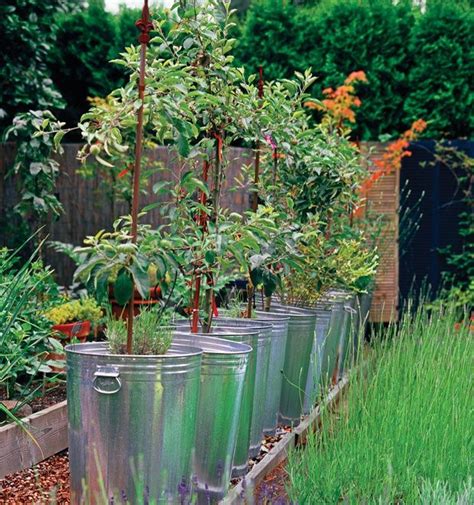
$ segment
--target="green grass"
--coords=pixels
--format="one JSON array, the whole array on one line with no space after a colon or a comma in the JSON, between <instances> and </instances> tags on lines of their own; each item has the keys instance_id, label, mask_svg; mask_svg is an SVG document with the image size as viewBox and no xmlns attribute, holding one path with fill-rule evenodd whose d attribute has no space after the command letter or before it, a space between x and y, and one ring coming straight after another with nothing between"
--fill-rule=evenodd
<instances>
[{"instance_id":1,"label":"green grass","mask_svg":"<svg viewBox=\"0 0 474 505\"><path fill-rule=\"evenodd\" d=\"M384 338L377 341L366 365L358 368L351 379L351 386L339 412L335 414L324 413L322 432L310 437L305 450L291 453L287 469L289 473L289 495L293 502L301 504L334 504L339 503L362 504L469 504L473 495L472 476L474 415L472 378L474 366L473 351L473 335L466 324L456 330L455 325L459 319L451 308L445 306L443 310L431 314L423 307L413 315L405 317L398 327L393 326L384 332Z\"/></svg>"}]
</instances>

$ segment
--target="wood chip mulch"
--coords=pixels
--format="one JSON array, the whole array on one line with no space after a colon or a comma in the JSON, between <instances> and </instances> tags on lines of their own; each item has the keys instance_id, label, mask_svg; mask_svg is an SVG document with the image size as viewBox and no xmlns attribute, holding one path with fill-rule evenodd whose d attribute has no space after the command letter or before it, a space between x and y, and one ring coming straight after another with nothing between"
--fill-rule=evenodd
<instances>
[{"instance_id":1,"label":"wood chip mulch","mask_svg":"<svg viewBox=\"0 0 474 505\"><path fill-rule=\"evenodd\" d=\"M287 505L291 504L286 491L286 487L288 480L288 475L285 469L286 462L283 461L269 473L257 487L255 491L255 497L257 505L265 505L269 504L276 505Z\"/></svg>"},{"instance_id":2,"label":"wood chip mulch","mask_svg":"<svg viewBox=\"0 0 474 505\"><path fill-rule=\"evenodd\" d=\"M7 476L0 481L0 505L70 505L69 492L69 464L67 451L64 451L41 462L30 469L24 470Z\"/></svg>"}]
</instances>

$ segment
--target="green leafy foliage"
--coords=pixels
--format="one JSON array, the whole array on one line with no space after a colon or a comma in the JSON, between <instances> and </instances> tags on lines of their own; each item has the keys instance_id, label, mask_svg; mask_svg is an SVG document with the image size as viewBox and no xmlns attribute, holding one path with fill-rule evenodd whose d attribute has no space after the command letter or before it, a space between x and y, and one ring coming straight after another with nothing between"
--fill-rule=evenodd
<instances>
[{"instance_id":1,"label":"green leafy foliage","mask_svg":"<svg viewBox=\"0 0 474 505\"><path fill-rule=\"evenodd\" d=\"M243 65L249 74L255 73L260 65L264 65L264 75L266 80L274 80L292 76L295 70L301 69L298 63L300 57L298 48L295 42L295 36L301 27L297 12L301 7L296 6L294 2L265 0L258 0L252 2L245 18L245 22L236 27L236 36L238 41L235 53L237 64Z\"/></svg>"},{"instance_id":2,"label":"green leafy foliage","mask_svg":"<svg viewBox=\"0 0 474 505\"><path fill-rule=\"evenodd\" d=\"M243 65L248 73L254 73L259 65L263 65L265 78L269 80L289 78L296 69L301 72L310 66L319 78L312 91L314 97L321 97L322 89L340 86L351 71L364 70L369 82L357 92L362 101L353 135L356 139L377 140L383 134L394 136L403 131L416 119L422 118L429 122L426 136L469 137L473 132L472 116L463 111L474 100L469 76L473 74L470 53L473 42L474 27L472 9L467 2L427 2L426 12L422 13L411 1L393 2L389 0L323 0L315 5L295 5L291 2L276 2L269 0L257 0L250 7L243 22L240 26L236 54L237 64Z\"/></svg>"},{"instance_id":3,"label":"green leafy foliage","mask_svg":"<svg viewBox=\"0 0 474 505\"><path fill-rule=\"evenodd\" d=\"M65 12L74 6L81 3L74 0L50 0L46 2L41 0L2 0L0 7L0 45L2 49L0 68L0 135L6 126L10 124L15 114L33 109L44 109L54 107L62 107L64 103L51 78L51 74L47 64L52 48L56 42L56 17L60 12Z\"/></svg>"},{"instance_id":4,"label":"green leafy foliage","mask_svg":"<svg viewBox=\"0 0 474 505\"><path fill-rule=\"evenodd\" d=\"M143 226L137 244L130 244L130 234L122 224L116 225L113 233L101 233L87 239L86 247L76 251L88 257L76 270L76 277L98 293L108 284L114 284L115 295L121 303L129 302L134 282L142 296L147 292L147 271L152 263L158 263L161 277L175 277L174 304L187 310L198 303L210 322L213 311L214 296L229 280L245 276L251 290L261 286L268 299L281 284L281 276L301 267L301 251L302 227L316 215L324 227L337 207L340 211L353 202L356 188L365 172L361 168L357 151L337 129L313 124L306 102L311 100L309 89L316 79L309 70L295 73L295 78L266 83L264 98L260 100L254 76L245 77L242 71L233 65L233 45L231 15L228 4L211 0L203 5L186 10L178 3L169 11L160 11L154 23L155 31L147 50L146 87L143 103L138 97L136 83L139 55L136 47L130 47L115 61L130 73L129 83L111 93L106 102L96 101L90 111L83 115L79 128L86 143L80 154L83 162L93 157L107 169L115 169L132 149L137 111L143 104L145 138L147 142L166 144L178 167L171 182L160 181L152 188L160 197L160 202L147 208L159 207L168 225L155 231ZM229 165L228 148L234 141L261 144L260 180L252 189L258 191L261 203L255 212L232 213L223 208L221 201L223 183ZM150 243L149 250L160 251L161 257L142 255L142 246ZM252 178L252 167L247 167L239 183L245 185ZM46 135L59 132L46 127L41 133Z\"/></svg>"},{"instance_id":5,"label":"green leafy foliage","mask_svg":"<svg viewBox=\"0 0 474 505\"><path fill-rule=\"evenodd\" d=\"M37 231L39 227L45 224L48 218L56 219L61 213L63 208L55 192L56 182L59 175L59 164L53 157L54 144L58 143L63 132L58 132L54 137L47 135L38 135L38 130L51 127L60 127L63 123L57 123L55 118L49 110L18 114L14 119L13 124L5 131L5 140L16 141L16 151L14 163L7 174L8 177L14 177L19 201L12 210L16 216L15 224L20 220L28 226L27 235L30 236ZM36 239L42 239L38 234Z\"/></svg>"},{"instance_id":6,"label":"green leafy foliage","mask_svg":"<svg viewBox=\"0 0 474 505\"><path fill-rule=\"evenodd\" d=\"M95 295L100 302L105 302L108 298L108 292L109 286L113 286L114 294L118 303L124 305L131 300L134 285L143 299L149 298L149 293L152 282L165 284L166 266L168 259L165 251L157 247L157 239L159 231L152 230L148 224L139 226L137 244L131 243L130 220L129 216L117 220L114 224L114 231L110 232L100 231L94 236L87 237L84 241L84 246L75 248L73 255L78 261L78 266L74 275L75 280L83 282L91 293Z\"/></svg>"},{"instance_id":7,"label":"green leafy foliage","mask_svg":"<svg viewBox=\"0 0 474 505\"><path fill-rule=\"evenodd\" d=\"M422 117L429 122L425 136L432 138L470 138L474 131L474 115L466 112L474 107L474 92L472 82L474 71L474 60L472 56L472 49L474 45L474 9L466 2L446 2L438 0L432 0L428 5L426 13L418 18L412 30L409 49L414 61L407 75L410 91L403 106L407 123Z\"/></svg>"},{"instance_id":8,"label":"green leafy foliage","mask_svg":"<svg viewBox=\"0 0 474 505\"><path fill-rule=\"evenodd\" d=\"M52 371L50 365L54 364L48 357L48 353L59 345L51 336L51 323L42 312L41 307L47 307L57 302L59 298L58 288L52 279L52 271L48 268L44 268L41 262L32 257L20 267L17 256L4 249L0 249L0 382L6 389L7 396L24 398L36 392L38 388L39 373Z\"/></svg>"},{"instance_id":9,"label":"green leafy foliage","mask_svg":"<svg viewBox=\"0 0 474 505\"><path fill-rule=\"evenodd\" d=\"M128 9L123 5L116 15L105 10L103 0L95 0L88 2L87 8L68 13L58 17L56 36L57 42L49 54L49 66L53 80L67 104L67 108L58 116L69 125L76 125L81 115L88 110L88 97L105 97L114 89L122 85L127 77L122 67L108 64L110 60L118 57L124 46L137 45L137 31L134 23L140 16L140 9Z\"/></svg>"}]
</instances>

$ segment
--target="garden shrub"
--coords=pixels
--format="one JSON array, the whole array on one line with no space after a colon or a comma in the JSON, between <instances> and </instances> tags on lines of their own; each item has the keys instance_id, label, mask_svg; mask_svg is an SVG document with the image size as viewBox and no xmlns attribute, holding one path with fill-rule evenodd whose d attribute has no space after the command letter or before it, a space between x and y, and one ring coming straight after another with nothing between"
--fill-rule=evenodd
<instances>
[{"instance_id":1,"label":"garden shrub","mask_svg":"<svg viewBox=\"0 0 474 505\"><path fill-rule=\"evenodd\" d=\"M409 49L413 60L408 76L409 93L404 103L404 114L409 122L421 117L429 121L426 136L432 138L446 137L451 138L469 137L474 132L474 115L469 113L474 105L474 61L471 50L474 46L474 11L462 2L444 2L437 0L428 3L426 14L419 16L412 30Z\"/></svg>"},{"instance_id":2,"label":"garden shrub","mask_svg":"<svg viewBox=\"0 0 474 505\"><path fill-rule=\"evenodd\" d=\"M359 86L357 93L362 102L357 112L357 123L354 129L354 137L365 139L376 139L383 133L394 135L405 129L403 122L403 101L409 88L405 76L409 67L410 57L406 43L413 18L411 9L403 2L395 5L389 0L347 0L343 2L327 1L308 13L301 12L298 36L301 52L306 58L301 63L312 67L316 75L320 76L314 91L318 97L324 88L335 87L343 83L345 77L353 71L364 70L369 84ZM309 18L311 23L304 22Z\"/></svg>"},{"instance_id":3,"label":"garden shrub","mask_svg":"<svg viewBox=\"0 0 474 505\"><path fill-rule=\"evenodd\" d=\"M90 2L87 9L67 14L58 19L57 43L50 55L50 66L54 82L68 104L67 109L59 116L69 124L75 125L88 108L88 97L105 96L125 82L125 73L121 67L109 64L110 60L117 57L124 47L137 43L137 31L134 25L140 14L139 9L129 9L122 7L117 16L105 10L103 0L95 0Z\"/></svg>"},{"instance_id":4,"label":"garden shrub","mask_svg":"<svg viewBox=\"0 0 474 505\"><path fill-rule=\"evenodd\" d=\"M244 66L248 74L256 73L259 65L264 65L264 80L274 80L284 77L290 77L297 68L298 54L298 48L295 43L295 34L300 27L297 24L297 17L298 7L291 2L266 0L259 0L251 4L244 22L239 28L237 48L235 52L237 64Z\"/></svg>"},{"instance_id":5,"label":"garden shrub","mask_svg":"<svg viewBox=\"0 0 474 505\"><path fill-rule=\"evenodd\" d=\"M364 70L369 82L357 91L362 101L353 137L362 140L378 140L381 135L396 136L398 132L406 130L414 120L422 118L430 123L425 136L463 137L473 135L472 115L466 113L472 103L472 59L470 55L474 30L472 9L467 2L428 2L426 13L422 13L411 1L371 0L323 0L315 5L296 5L285 1L256 0L250 7L240 27L239 44L236 53L236 63L245 67L248 73L255 73L259 65L263 66L266 80L289 77L295 72L310 67L319 78L313 89L313 96L320 98L324 88L339 86L352 71Z\"/></svg>"},{"instance_id":6,"label":"garden shrub","mask_svg":"<svg viewBox=\"0 0 474 505\"><path fill-rule=\"evenodd\" d=\"M2 0L0 7L0 45L1 49L0 68L0 136L3 129L10 124L15 114L33 109L56 107L63 105L61 97L51 79L50 71L47 65L48 57L52 47L55 43L55 16L60 12L76 4L75 0L50 0L46 2L39 0L24 0L20 2L13 0Z\"/></svg>"}]
</instances>

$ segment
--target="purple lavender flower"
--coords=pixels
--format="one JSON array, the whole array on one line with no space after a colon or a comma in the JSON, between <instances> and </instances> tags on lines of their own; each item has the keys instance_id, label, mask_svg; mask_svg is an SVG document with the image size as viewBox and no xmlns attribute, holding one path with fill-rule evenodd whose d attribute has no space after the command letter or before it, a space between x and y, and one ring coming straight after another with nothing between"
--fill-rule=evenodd
<instances>
[{"instance_id":1,"label":"purple lavender flower","mask_svg":"<svg viewBox=\"0 0 474 505\"><path fill-rule=\"evenodd\" d=\"M184 505L186 502L186 497L189 493L190 491L186 482L186 480L184 476L183 477L178 487L178 493L180 497L180 501L181 505Z\"/></svg>"},{"instance_id":2,"label":"purple lavender flower","mask_svg":"<svg viewBox=\"0 0 474 505\"><path fill-rule=\"evenodd\" d=\"M124 505L126 505L128 500L126 492L123 490L121 490L121 494L122 502Z\"/></svg>"}]
</instances>

